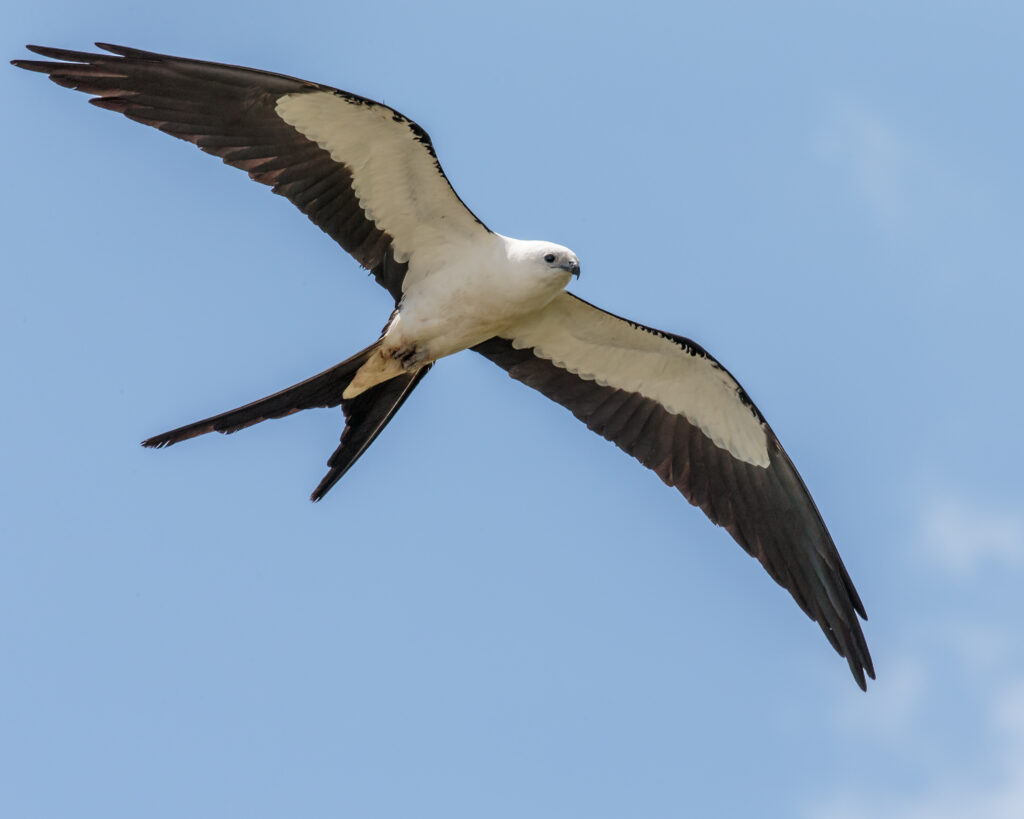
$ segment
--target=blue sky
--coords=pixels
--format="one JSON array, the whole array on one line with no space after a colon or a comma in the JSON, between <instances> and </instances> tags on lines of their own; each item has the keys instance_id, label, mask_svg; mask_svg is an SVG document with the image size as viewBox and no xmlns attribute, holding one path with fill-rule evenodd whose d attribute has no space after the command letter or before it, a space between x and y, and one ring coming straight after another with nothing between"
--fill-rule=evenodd
<instances>
[{"instance_id":1,"label":"blue sky","mask_svg":"<svg viewBox=\"0 0 1024 819\"><path fill-rule=\"evenodd\" d=\"M370 452L318 506L306 501L341 430L337 412L317 411L156 452L137 446L144 437L257 398L327 367L371 341L389 313L389 297L288 203L191 147L85 103L85 98L11 67L0 73L6 108L0 354L4 384L0 527L0 815L22 817L616 817L743 816L835 819L1024 816L1024 504L1020 306L1024 301L1024 10L1016 3L522 4L173 3L98 2L5 4L4 55L23 58L26 41L80 49L97 39L295 74L384 100L425 126L457 191L488 225L504 234L568 244L584 264L573 292L603 308L698 340L737 376L778 432L821 508L872 618L865 627L879 677L863 695L813 624L726 535L652 475L546 400L469 353L441 362Z\"/></svg>"}]
</instances>

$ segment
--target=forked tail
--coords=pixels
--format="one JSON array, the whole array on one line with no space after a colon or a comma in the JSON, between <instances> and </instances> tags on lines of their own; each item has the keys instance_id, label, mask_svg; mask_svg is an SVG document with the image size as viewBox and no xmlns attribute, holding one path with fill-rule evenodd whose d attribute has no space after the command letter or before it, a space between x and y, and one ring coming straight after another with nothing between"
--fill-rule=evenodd
<instances>
[{"instance_id":1,"label":"forked tail","mask_svg":"<svg viewBox=\"0 0 1024 819\"><path fill-rule=\"evenodd\" d=\"M213 431L231 433L271 418L280 418L305 409L342 405L346 420L340 444L328 461L329 470L311 496L312 501L319 501L360 457L390 421L412 391L429 370L430 364L412 373L405 373L373 387L350 399L342 399L343 393L359 369L377 349L379 341L343 362L307 380L267 397L238 408L150 438L143 442L143 446L160 448Z\"/></svg>"}]
</instances>

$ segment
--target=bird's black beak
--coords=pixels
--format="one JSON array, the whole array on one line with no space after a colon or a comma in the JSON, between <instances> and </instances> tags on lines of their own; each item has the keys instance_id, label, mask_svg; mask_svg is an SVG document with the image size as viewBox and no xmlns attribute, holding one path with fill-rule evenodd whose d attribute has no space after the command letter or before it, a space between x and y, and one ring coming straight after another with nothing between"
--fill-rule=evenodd
<instances>
[{"instance_id":1,"label":"bird's black beak","mask_svg":"<svg viewBox=\"0 0 1024 819\"><path fill-rule=\"evenodd\" d=\"M564 266L564 267L570 274L578 279L580 274L580 265L576 262L571 262Z\"/></svg>"}]
</instances>

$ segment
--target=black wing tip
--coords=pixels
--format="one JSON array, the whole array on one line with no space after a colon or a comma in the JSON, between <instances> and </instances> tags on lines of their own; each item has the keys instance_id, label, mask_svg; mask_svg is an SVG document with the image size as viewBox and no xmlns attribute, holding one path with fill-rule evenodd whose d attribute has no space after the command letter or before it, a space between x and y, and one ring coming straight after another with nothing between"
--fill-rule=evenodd
<instances>
[{"instance_id":1,"label":"black wing tip","mask_svg":"<svg viewBox=\"0 0 1024 819\"><path fill-rule=\"evenodd\" d=\"M858 687L865 692L867 691L867 679L876 680L875 671L870 656L866 656L857 660L849 660L850 667Z\"/></svg>"},{"instance_id":2,"label":"black wing tip","mask_svg":"<svg viewBox=\"0 0 1024 819\"><path fill-rule=\"evenodd\" d=\"M845 635L835 646L838 653L846 659L852 674L862 692L867 690L867 679L875 680L876 678L874 666L866 640L858 623L854 619L852 631ZM830 636L827 631L825 636Z\"/></svg>"},{"instance_id":3,"label":"black wing tip","mask_svg":"<svg viewBox=\"0 0 1024 819\"><path fill-rule=\"evenodd\" d=\"M862 620L868 621L868 616L866 612L866 609L855 589L852 589L852 602L855 610Z\"/></svg>"},{"instance_id":4,"label":"black wing tip","mask_svg":"<svg viewBox=\"0 0 1024 819\"><path fill-rule=\"evenodd\" d=\"M321 501L342 476L345 470L339 470L332 468L324 477L310 495L310 501L314 503Z\"/></svg>"},{"instance_id":5,"label":"black wing tip","mask_svg":"<svg viewBox=\"0 0 1024 819\"><path fill-rule=\"evenodd\" d=\"M858 685L863 692L867 690L866 678L876 679L873 663L864 634L857 617L867 622L867 616L865 608L857 593L852 587L852 583L847 584L850 594L849 601L852 611L849 618L851 626L848 633L840 640L840 654L846 658L852 673Z\"/></svg>"},{"instance_id":6,"label":"black wing tip","mask_svg":"<svg viewBox=\"0 0 1024 819\"><path fill-rule=\"evenodd\" d=\"M104 56L76 50L35 44L26 44L25 48L34 53L51 58L66 59L68 55L83 56L87 57ZM102 42L93 42L94 46L106 52L121 55L132 53L144 54L149 52L125 46Z\"/></svg>"},{"instance_id":7,"label":"black wing tip","mask_svg":"<svg viewBox=\"0 0 1024 819\"><path fill-rule=\"evenodd\" d=\"M44 73L49 73L63 66L90 64L98 59L112 59L106 55L35 44L28 44L24 47L32 53L60 62L47 62L35 60L19 59L10 60L10 64L22 69ZM131 51L122 47L96 42L96 46L106 51L124 56L124 52Z\"/></svg>"},{"instance_id":8,"label":"black wing tip","mask_svg":"<svg viewBox=\"0 0 1024 819\"><path fill-rule=\"evenodd\" d=\"M94 45L101 50L121 56L126 56L130 54L138 55L149 53L144 51L125 46L96 41Z\"/></svg>"},{"instance_id":9,"label":"black wing tip","mask_svg":"<svg viewBox=\"0 0 1024 819\"><path fill-rule=\"evenodd\" d=\"M203 421L153 436L141 442L142 447L157 449L165 448L177 443L214 431L229 434L248 425L233 426L217 429L208 419Z\"/></svg>"},{"instance_id":10,"label":"black wing tip","mask_svg":"<svg viewBox=\"0 0 1024 819\"><path fill-rule=\"evenodd\" d=\"M88 52L27 43L25 48L32 53L61 62L49 63L34 60L16 59L9 61L12 65L24 69L42 72L49 72L57 66L94 63L98 61L110 61L120 58L147 59L157 60L165 56L157 53L109 43L97 42L93 44L107 54Z\"/></svg>"},{"instance_id":11,"label":"black wing tip","mask_svg":"<svg viewBox=\"0 0 1024 819\"><path fill-rule=\"evenodd\" d=\"M59 64L35 60L23 59L13 59L9 61L11 66L26 70L41 73L50 73L54 66Z\"/></svg>"},{"instance_id":12,"label":"black wing tip","mask_svg":"<svg viewBox=\"0 0 1024 819\"><path fill-rule=\"evenodd\" d=\"M177 441L168 433L164 433L144 440L139 444L146 448L161 449L169 446Z\"/></svg>"},{"instance_id":13,"label":"black wing tip","mask_svg":"<svg viewBox=\"0 0 1024 819\"><path fill-rule=\"evenodd\" d=\"M97 56L103 56L81 51L50 46L46 46L35 44L26 44L25 48L32 53L54 60L60 60L66 62L75 62L82 63L87 62Z\"/></svg>"}]
</instances>

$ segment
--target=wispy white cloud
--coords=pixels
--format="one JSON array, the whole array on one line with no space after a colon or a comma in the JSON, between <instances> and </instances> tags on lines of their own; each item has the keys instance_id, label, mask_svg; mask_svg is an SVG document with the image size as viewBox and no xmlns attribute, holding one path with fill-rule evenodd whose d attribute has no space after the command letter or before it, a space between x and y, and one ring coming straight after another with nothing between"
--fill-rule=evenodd
<instances>
[{"instance_id":1,"label":"wispy white cloud","mask_svg":"<svg viewBox=\"0 0 1024 819\"><path fill-rule=\"evenodd\" d=\"M917 617L910 611L890 647L890 664L868 697L844 703L838 711L837 731L846 741L870 749L873 755L887 760L892 776L863 775L851 771L847 780L806 809L808 819L989 819L1018 819L1024 816L1024 671L1018 631L1008 626L1007 613L1020 610L1016 600L991 601L993 605L979 608L972 590L990 588L992 575L1024 566L1024 512L975 501L948 491L938 491L918 507L914 548L920 566L940 567L941 573L917 572L919 582L950 589L947 576L954 578L959 595L944 597L939 618L933 608ZM959 599L971 608L955 608Z\"/></svg>"},{"instance_id":2,"label":"wispy white cloud","mask_svg":"<svg viewBox=\"0 0 1024 819\"><path fill-rule=\"evenodd\" d=\"M976 678L991 679L1003 672L1012 661L1015 646L1020 640L1015 636L1007 633L1005 629L963 619L959 619L944 625L942 630L948 645L954 653L958 667Z\"/></svg>"},{"instance_id":3,"label":"wispy white cloud","mask_svg":"<svg viewBox=\"0 0 1024 819\"><path fill-rule=\"evenodd\" d=\"M915 735L926 705L928 670L919 658L904 656L886 666L883 684L872 687L869 698L846 692L847 702L836 712L840 730L843 734L869 740L895 751L904 751L908 740Z\"/></svg>"},{"instance_id":4,"label":"wispy white cloud","mask_svg":"<svg viewBox=\"0 0 1024 819\"><path fill-rule=\"evenodd\" d=\"M1024 513L1015 509L1011 510L987 507L964 498L950 495L932 500L925 507L917 548L927 556L929 562L940 566L956 576L964 576L987 564L1017 567L1024 566Z\"/></svg>"},{"instance_id":5,"label":"wispy white cloud","mask_svg":"<svg viewBox=\"0 0 1024 819\"><path fill-rule=\"evenodd\" d=\"M986 718L986 730L992 741L986 764L978 765L970 748L963 748L963 768L936 772L926 786L909 795L889 792L868 793L845 790L811 807L807 814L810 819L962 819L969 816L975 819L1020 819L1024 813L1024 678L1017 678L1001 688L992 699Z\"/></svg>"},{"instance_id":6,"label":"wispy white cloud","mask_svg":"<svg viewBox=\"0 0 1024 819\"><path fill-rule=\"evenodd\" d=\"M882 225L928 242L919 251L930 248L934 251L922 260L922 267L932 279L944 275L964 275L964 253L972 262L977 260L980 246L1003 246L1007 233L1016 226L1006 217L1015 213L1016 198L1007 201L1007 189L1014 198L1019 191L993 175L970 149L944 138L941 133L915 131L909 122L896 121L867 105L845 99L826 111L812 135L812 149L845 180L864 208Z\"/></svg>"},{"instance_id":7,"label":"wispy white cloud","mask_svg":"<svg viewBox=\"0 0 1024 819\"><path fill-rule=\"evenodd\" d=\"M864 108L847 103L838 107L816 136L815 145L821 155L849 169L852 183L866 204L876 216L886 223L899 223L905 218L908 206L907 183L911 158L906 141L878 115Z\"/></svg>"}]
</instances>

